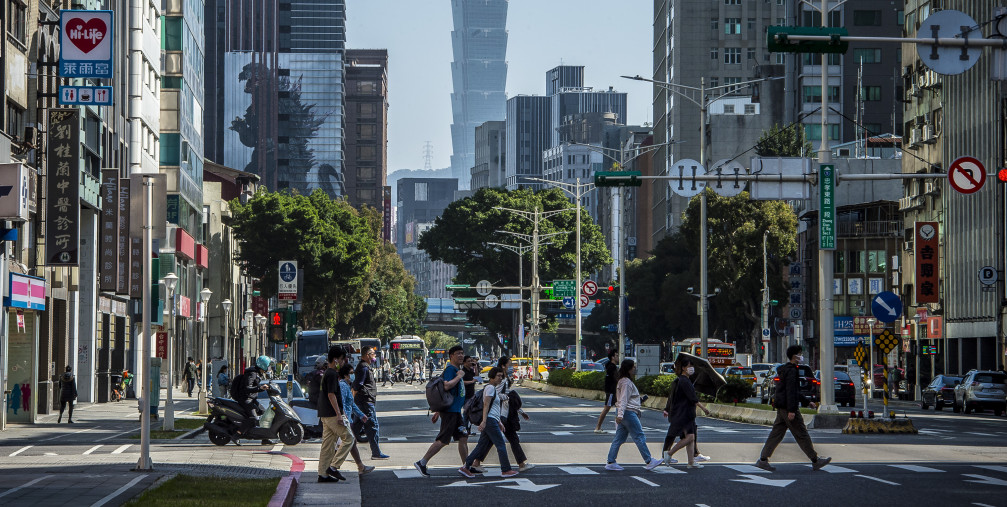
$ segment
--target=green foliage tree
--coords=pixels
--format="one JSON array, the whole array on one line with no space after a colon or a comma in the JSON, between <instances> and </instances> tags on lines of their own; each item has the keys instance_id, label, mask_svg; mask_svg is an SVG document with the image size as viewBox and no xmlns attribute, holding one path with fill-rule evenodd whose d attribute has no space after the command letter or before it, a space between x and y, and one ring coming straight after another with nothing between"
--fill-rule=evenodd
<instances>
[{"instance_id":1,"label":"green foliage tree","mask_svg":"<svg viewBox=\"0 0 1007 507\"><path fill-rule=\"evenodd\" d=\"M368 297L378 235L368 220L344 201L331 199L324 191L317 190L309 196L283 192L259 192L243 205L237 198L229 203L232 211L231 225L241 245L237 257L249 275L260 279L259 289L264 297L271 297L277 293L278 260L296 260L305 274L303 278L301 323L305 328L329 327L348 322L359 313Z\"/></svg>"},{"instance_id":2,"label":"green foliage tree","mask_svg":"<svg viewBox=\"0 0 1007 507\"><path fill-rule=\"evenodd\" d=\"M428 331L421 335L428 349L428 350L443 349L448 349L453 346L461 344L458 338L440 331Z\"/></svg>"},{"instance_id":3,"label":"green foliage tree","mask_svg":"<svg viewBox=\"0 0 1007 507\"><path fill-rule=\"evenodd\" d=\"M415 280L411 274L406 271L393 245L381 242L376 249L368 286L368 294L360 311L347 322L335 325L335 330L343 336L372 336L388 340L400 335L420 335L422 330L421 324L426 312L426 304L423 298L415 293Z\"/></svg>"},{"instance_id":4,"label":"green foliage tree","mask_svg":"<svg viewBox=\"0 0 1007 507\"><path fill-rule=\"evenodd\" d=\"M532 235L532 221L512 212L494 209L499 207L531 212L537 208L545 212L564 210L573 207L570 201L558 188L534 192L527 190L506 191L501 189L481 188L473 196L454 202L448 206L432 227L419 239L419 247L432 258L457 266L456 282L472 285L485 278L495 285L514 286L519 285L517 254L495 248L490 242L519 244L514 237L495 231L509 231L527 235ZM539 226L540 236L556 232L569 232L551 237L540 246L538 260L540 281L544 284L554 279L574 278L576 255L575 231L576 219L575 210L569 209L541 219ZM612 260L601 231L587 213L581 213L581 233L582 271L585 276ZM511 311L489 310L469 310L469 321L487 326L491 337L498 333L513 334L513 316ZM523 286L531 285L531 252L524 255ZM455 292L455 297L474 296L475 292Z\"/></svg>"},{"instance_id":5,"label":"green foliage tree","mask_svg":"<svg viewBox=\"0 0 1007 507\"><path fill-rule=\"evenodd\" d=\"M764 132L758 141L756 147L756 153L763 157L794 157L809 156L813 153L811 143L806 140L803 127L797 123L783 128L778 124L774 124L769 130Z\"/></svg>"}]
</instances>

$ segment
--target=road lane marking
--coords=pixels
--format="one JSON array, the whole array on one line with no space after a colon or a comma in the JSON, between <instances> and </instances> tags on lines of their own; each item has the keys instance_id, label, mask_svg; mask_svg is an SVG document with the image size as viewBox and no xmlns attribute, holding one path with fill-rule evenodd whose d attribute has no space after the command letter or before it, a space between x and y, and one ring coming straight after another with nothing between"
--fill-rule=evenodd
<instances>
[{"instance_id":1,"label":"road lane marking","mask_svg":"<svg viewBox=\"0 0 1007 507\"><path fill-rule=\"evenodd\" d=\"M83 455L89 455L91 454L102 446L101 444L94 446L83 453Z\"/></svg>"},{"instance_id":2,"label":"road lane marking","mask_svg":"<svg viewBox=\"0 0 1007 507\"><path fill-rule=\"evenodd\" d=\"M130 447L133 444L126 444L121 446L114 450L111 454L120 454Z\"/></svg>"},{"instance_id":3,"label":"road lane marking","mask_svg":"<svg viewBox=\"0 0 1007 507\"><path fill-rule=\"evenodd\" d=\"M100 442L108 440L124 435L138 431L140 430L138 429L133 429L128 431L127 431L102 438L95 440L98 442Z\"/></svg>"},{"instance_id":4,"label":"road lane marking","mask_svg":"<svg viewBox=\"0 0 1007 507\"><path fill-rule=\"evenodd\" d=\"M976 467L1000 472L1005 473L1007 473L1007 467L1003 466L985 465L975 465Z\"/></svg>"},{"instance_id":5,"label":"road lane marking","mask_svg":"<svg viewBox=\"0 0 1007 507\"><path fill-rule=\"evenodd\" d=\"M898 483L893 482L874 477L869 476L860 474L856 474L855 476L887 484L897 486L901 485Z\"/></svg>"},{"instance_id":6,"label":"road lane marking","mask_svg":"<svg viewBox=\"0 0 1007 507\"><path fill-rule=\"evenodd\" d=\"M992 434L988 433L978 432L966 432L966 434L976 435L977 436L992 437L996 437L997 435Z\"/></svg>"},{"instance_id":7,"label":"road lane marking","mask_svg":"<svg viewBox=\"0 0 1007 507\"><path fill-rule=\"evenodd\" d=\"M270 452L272 452L276 453L281 452L283 448L283 444L281 443L276 443L272 448Z\"/></svg>"},{"instance_id":8,"label":"road lane marking","mask_svg":"<svg viewBox=\"0 0 1007 507\"><path fill-rule=\"evenodd\" d=\"M938 469L927 467L915 465L897 464L889 465L889 466L906 470L914 472L925 473L943 473L944 471Z\"/></svg>"},{"instance_id":9,"label":"road lane marking","mask_svg":"<svg viewBox=\"0 0 1007 507\"><path fill-rule=\"evenodd\" d=\"M760 468L756 467L752 465L724 465L726 467L745 474L752 473L762 473L764 474L769 472Z\"/></svg>"},{"instance_id":10,"label":"road lane marking","mask_svg":"<svg viewBox=\"0 0 1007 507\"><path fill-rule=\"evenodd\" d=\"M0 494L0 498L5 496L16 492L20 490L31 486L49 477L44 475L43 477L37 478L22 485L11 489Z\"/></svg>"},{"instance_id":11,"label":"road lane marking","mask_svg":"<svg viewBox=\"0 0 1007 507\"><path fill-rule=\"evenodd\" d=\"M386 440L389 441L407 441L407 437L388 437L384 439Z\"/></svg>"},{"instance_id":12,"label":"road lane marking","mask_svg":"<svg viewBox=\"0 0 1007 507\"><path fill-rule=\"evenodd\" d=\"M87 428L81 430L65 433L52 437L39 440L42 441L48 441L57 439L61 438L75 434L78 434L83 432L92 431L93 428Z\"/></svg>"},{"instance_id":13,"label":"road lane marking","mask_svg":"<svg viewBox=\"0 0 1007 507\"><path fill-rule=\"evenodd\" d=\"M830 465L820 469L828 473L857 473L857 471L855 470L836 465ZM810 464L807 466L812 467Z\"/></svg>"},{"instance_id":14,"label":"road lane marking","mask_svg":"<svg viewBox=\"0 0 1007 507\"><path fill-rule=\"evenodd\" d=\"M637 476L630 476L633 478L643 483L652 487L659 487L659 485L655 483L641 477Z\"/></svg>"},{"instance_id":15,"label":"road lane marking","mask_svg":"<svg viewBox=\"0 0 1007 507\"><path fill-rule=\"evenodd\" d=\"M394 470L394 473L397 477L399 479L416 478L423 477L421 473L417 470L413 469L402 469L398 470Z\"/></svg>"},{"instance_id":16,"label":"road lane marking","mask_svg":"<svg viewBox=\"0 0 1007 507\"><path fill-rule=\"evenodd\" d=\"M670 466L659 466L655 468L650 472L661 474L685 474L686 472Z\"/></svg>"},{"instance_id":17,"label":"road lane marking","mask_svg":"<svg viewBox=\"0 0 1007 507\"><path fill-rule=\"evenodd\" d=\"M128 483L113 492L95 503L90 507L99 507L107 503L115 498L133 486L140 481L148 477L148 473L137 477L136 477Z\"/></svg>"},{"instance_id":18,"label":"road lane marking","mask_svg":"<svg viewBox=\"0 0 1007 507\"><path fill-rule=\"evenodd\" d=\"M10 454L9 453L9 457L11 457L16 456L30 448L35 447L32 445L28 445L17 450Z\"/></svg>"},{"instance_id":19,"label":"road lane marking","mask_svg":"<svg viewBox=\"0 0 1007 507\"><path fill-rule=\"evenodd\" d=\"M573 435L573 433L568 431L551 431L550 433L556 436L568 436Z\"/></svg>"},{"instance_id":20,"label":"road lane marking","mask_svg":"<svg viewBox=\"0 0 1007 507\"><path fill-rule=\"evenodd\" d=\"M571 475L596 475L599 473L586 467L565 466L561 466L559 469Z\"/></svg>"}]
</instances>

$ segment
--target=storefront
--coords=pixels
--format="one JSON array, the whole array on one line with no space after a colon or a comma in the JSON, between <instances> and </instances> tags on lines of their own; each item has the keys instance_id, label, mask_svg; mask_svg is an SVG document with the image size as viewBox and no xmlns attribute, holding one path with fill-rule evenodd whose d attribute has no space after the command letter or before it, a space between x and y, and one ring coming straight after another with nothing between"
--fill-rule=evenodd
<instances>
[{"instance_id":1,"label":"storefront","mask_svg":"<svg viewBox=\"0 0 1007 507\"><path fill-rule=\"evenodd\" d=\"M38 356L39 341L38 328L38 312L45 311L46 292L45 279L10 272L5 292L10 295L4 298L3 303L6 311L8 340L7 389L11 390L6 400L5 412L7 422L34 423L38 410L37 402Z\"/></svg>"}]
</instances>

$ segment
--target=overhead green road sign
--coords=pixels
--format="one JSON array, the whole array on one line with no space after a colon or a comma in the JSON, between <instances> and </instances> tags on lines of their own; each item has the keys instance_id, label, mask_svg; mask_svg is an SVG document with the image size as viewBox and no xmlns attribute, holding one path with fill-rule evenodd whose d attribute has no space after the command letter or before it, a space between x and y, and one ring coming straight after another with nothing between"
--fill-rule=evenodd
<instances>
[{"instance_id":1,"label":"overhead green road sign","mask_svg":"<svg viewBox=\"0 0 1007 507\"><path fill-rule=\"evenodd\" d=\"M848 29L841 27L805 27L769 26L767 32L767 44L769 52L810 53L834 53L843 54L848 51L849 43L840 39L848 35ZM787 38L794 35L803 36L815 36L828 37L828 40L808 40L792 41Z\"/></svg>"},{"instance_id":2,"label":"overhead green road sign","mask_svg":"<svg viewBox=\"0 0 1007 507\"><path fill-rule=\"evenodd\" d=\"M640 171L600 171L595 173L594 178L594 182L597 187L635 186L640 186L643 182L639 179L642 174Z\"/></svg>"},{"instance_id":3,"label":"overhead green road sign","mask_svg":"<svg viewBox=\"0 0 1007 507\"><path fill-rule=\"evenodd\" d=\"M449 285L445 285L446 289L454 291L455 290L461 290L468 289L471 287L468 285L460 284L453 284Z\"/></svg>"},{"instance_id":4,"label":"overhead green road sign","mask_svg":"<svg viewBox=\"0 0 1007 507\"><path fill-rule=\"evenodd\" d=\"M553 285L554 297L558 298L569 297L577 297L577 289L575 280L554 280Z\"/></svg>"}]
</instances>

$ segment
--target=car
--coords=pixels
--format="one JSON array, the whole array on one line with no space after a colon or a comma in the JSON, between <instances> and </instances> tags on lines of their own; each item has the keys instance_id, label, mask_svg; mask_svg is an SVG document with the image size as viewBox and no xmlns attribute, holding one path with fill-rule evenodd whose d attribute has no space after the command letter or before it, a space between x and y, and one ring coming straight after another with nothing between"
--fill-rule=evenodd
<instances>
[{"instance_id":1,"label":"car","mask_svg":"<svg viewBox=\"0 0 1007 507\"><path fill-rule=\"evenodd\" d=\"M811 402L816 402L819 400L820 386L821 382L815 378L810 366L804 365L798 365L799 373L799 392ZM778 369L784 365L781 364L774 367L764 382L761 397L763 403L773 405L775 401L776 388L780 380L778 374ZM802 402L803 407L808 405Z\"/></svg>"},{"instance_id":2,"label":"car","mask_svg":"<svg viewBox=\"0 0 1007 507\"><path fill-rule=\"evenodd\" d=\"M836 371L834 375L835 402L841 406L854 406L856 402L856 390L852 378L846 372Z\"/></svg>"},{"instance_id":3,"label":"car","mask_svg":"<svg viewBox=\"0 0 1007 507\"><path fill-rule=\"evenodd\" d=\"M659 370L661 375L670 375L675 374L674 368L675 362L662 362L659 366Z\"/></svg>"},{"instance_id":4,"label":"car","mask_svg":"<svg viewBox=\"0 0 1007 507\"><path fill-rule=\"evenodd\" d=\"M947 405L954 405L954 387L958 385L962 382L962 378L957 376L943 375L938 375L926 386L922 392L922 401L921 405L922 409L926 409L933 405L935 411L940 411Z\"/></svg>"},{"instance_id":5,"label":"car","mask_svg":"<svg viewBox=\"0 0 1007 507\"><path fill-rule=\"evenodd\" d=\"M317 406L311 403L306 397L306 393L297 381L292 381L292 396L289 405L298 416L304 429L304 434L306 439L316 438L320 438L322 434L322 428L317 413ZM287 400L287 382L276 379L272 379L267 382L279 391L281 399ZM260 391L257 395L257 400L268 400L269 394L265 391ZM260 402L260 405L268 407L269 401Z\"/></svg>"},{"instance_id":6,"label":"car","mask_svg":"<svg viewBox=\"0 0 1007 507\"><path fill-rule=\"evenodd\" d=\"M563 369L564 365L562 361L556 360L551 360L547 362L546 363L546 368L551 371L554 370L559 369Z\"/></svg>"},{"instance_id":7,"label":"car","mask_svg":"<svg viewBox=\"0 0 1007 507\"><path fill-rule=\"evenodd\" d=\"M745 380L754 385L756 381L756 377L754 372L751 368L734 366L734 367L727 367L722 375L725 377L736 377Z\"/></svg>"},{"instance_id":8,"label":"car","mask_svg":"<svg viewBox=\"0 0 1007 507\"><path fill-rule=\"evenodd\" d=\"M756 377L756 381L755 385L761 392L762 385L765 379L766 375L769 371L775 364L769 363L753 363L751 367Z\"/></svg>"},{"instance_id":9,"label":"car","mask_svg":"<svg viewBox=\"0 0 1007 507\"><path fill-rule=\"evenodd\" d=\"M1007 407L1007 399L1005 395L1004 384L1007 379L1007 374L999 371L971 370L963 379L960 384L954 387L955 398L953 408L954 413L964 409L965 414L970 414L973 410L980 411L988 408L993 410L994 414L998 416L1002 415Z\"/></svg>"},{"instance_id":10,"label":"car","mask_svg":"<svg viewBox=\"0 0 1007 507\"><path fill-rule=\"evenodd\" d=\"M884 383L885 378L884 371L884 365L879 364L875 364L873 370L873 389L881 390ZM905 372L905 368L893 368L889 367L889 375L893 369L898 372L898 389L905 389L906 387L905 380L906 382ZM896 386L888 386L891 389Z\"/></svg>"},{"instance_id":11,"label":"car","mask_svg":"<svg viewBox=\"0 0 1007 507\"><path fill-rule=\"evenodd\" d=\"M726 369L726 367L717 367L713 369L715 370L715 371L722 376L723 376Z\"/></svg>"},{"instance_id":12,"label":"car","mask_svg":"<svg viewBox=\"0 0 1007 507\"><path fill-rule=\"evenodd\" d=\"M608 357L604 357L596 361L595 362L604 366L604 365L610 361Z\"/></svg>"},{"instance_id":13,"label":"car","mask_svg":"<svg viewBox=\"0 0 1007 507\"><path fill-rule=\"evenodd\" d=\"M590 361L581 361L581 371L605 371L605 366L596 362Z\"/></svg>"}]
</instances>

